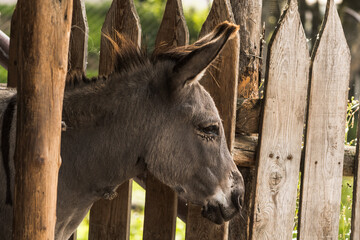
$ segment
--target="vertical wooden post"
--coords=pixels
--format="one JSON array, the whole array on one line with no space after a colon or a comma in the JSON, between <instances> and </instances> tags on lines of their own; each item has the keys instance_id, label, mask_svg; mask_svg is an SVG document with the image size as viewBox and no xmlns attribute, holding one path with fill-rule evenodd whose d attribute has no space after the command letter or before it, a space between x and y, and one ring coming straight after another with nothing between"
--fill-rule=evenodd
<instances>
[{"instance_id":1,"label":"vertical wooden post","mask_svg":"<svg viewBox=\"0 0 360 240\"><path fill-rule=\"evenodd\" d=\"M74 71L84 73L86 68L88 48L88 30L89 32L88 25L86 16L85 1L83 0L73 0L73 7L72 22L70 39L69 52L69 72Z\"/></svg>"},{"instance_id":2,"label":"vertical wooden post","mask_svg":"<svg viewBox=\"0 0 360 240\"><path fill-rule=\"evenodd\" d=\"M343 170L345 126L350 64L350 54L334 1L329 0L323 24L312 55L312 63L310 73L310 91L306 134L305 139L305 152L304 169L302 176L300 212L299 239L338 239L342 176Z\"/></svg>"},{"instance_id":3,"label":"vertical wooden post","mask_svg":"<svg viewBox=\"0 0 360 240\"><path fill-rule=\"evenodd\" d=\"M90 212L90 219L89 240L127 240L129 237L131 205L132 179L122 184L117 191L118 197L111 201L107 200L100 200L94 204ZM138 16L134 5L133 0L114 0L107 14L104 24L102 28L102 32L117 41L119 41L119 39L115 37L117 32L129 39L136 45L140 47L141 37L141 30ZM102 35L101 42L100 56L99 75L108 75L113 71L114 61L112 49L108 39Z\"/></svg>"},{"instance_id":4,"label":"vertical wooden post","mask_svg":"<svg viewBox=\"0 0 360 240\"><path fill-rule=\"evenodd\" d=\"M237 131L248 134L258 133L258 128L259 119L254 119L247 115L248 111L244 111L243 106L259 106L258 99L259 74L261 66L260 62L261 34L261 24L262 0L230 0L236 24L240 24L240 53L239 66L238 89L237 98L244 100L243 103L237 111L236 123ZM249 239L251 222L253 218L253 201L255 194L255 169L250 167L238 167L243 176L245 184L245 199L242 213L230 221L229 232L229 240L242 239ZM238 125L240 119L245 120ZM239 116L242 114L244 117ZM253 116L256 118L259 116Z\"/></svg>"},{"instance_id":5,"label":"vertical wooden post","mask_svg":"<svg viewBox=\"0 0 360 240\"><path fill-rule=\"evenodd\" d=\"M71 19L72 13L72 0L67 0L19 0L17 4L17 13L18 29L16 37L16 55L12 57L16 62L16 68L18 75L17 124L16 138L15 163L16 174L15 179L14 220L13 229L13 239L36 239L41 240L54 239L56 216L56 206L58 171L61 163L60 154L60 144L62 104L67 66Z\"/></svg>"},{"instance_id":6,"label":"vertical wooden post","mask_svg":"<svg viewBox=\"0 0 360 240\"><path fill-rule=\"evenodd\" d=\"M297 0L289 0L285 10L270 41L267 59L265 103L263 116L257 165L257 177L254 210L254 220L252 228L252 239L292 239L294 216L296 205L297 190L301 157L301 149L305 116L309 68L309 52L304 31L302 27L298 10Z\"/></svg>"},{"instance_id":7,"label":"vertical wooden post","mask_svg":"<svg viewBox=\"0 0 360 240\"><path fill-rule=\"evenodd\" d=\"M88 43L88 26L86 18L85 0L73 0L73 8L71 30L69 48L68 73L69 77L74 74L81 74L79 75L85 74L86 65L87 61ZM76 240L77 236L76 231L70 238L69 240Z\"/></svg>"},{"instance_id":8,"label":"vertical wooden post","mask_svg":"<svg viewBox=\"0 0 360 240\"><path fill-rule=\"evenodd\" d=\"M210 67L201 82L201 83L210 94L214 100L219 112L221 118L223 122L225 134L229 150L232 151L235 134L235 123L238 75L239 55L239 36L237 33L236 37L228 42L222 51L216 63L216 69ZM228 222L221 225L216 225L201 216L199 207L189 203L189 208L187 220L186 240L203 240L201 239L213 240L228 239ZM210 32L216 25L226 20L234 22L231 6L229 0L214 0L209 14L201 30L200 36L203 36Z\"/></svg>"},{"instance_id":9,"label":"vertical wooden post","mask_svg":"<svg viewBox=\"0 0 360 240\"><path fill-rule=\"evenodd\" d=\"M175 239L177 210L177 206L178 202L177 195L172 189L163 184L150 174L147 175L146 190L146 198L144 222L144 232L143 236L144 240L160 240L164 239L171 240ZM158 51L166 50L170 48L188 44L189 35L182 9L182 5L181 0L168 0L166 6L161 25L157 35L155 47L156 47Z\"/></svg>"}]
</instances>

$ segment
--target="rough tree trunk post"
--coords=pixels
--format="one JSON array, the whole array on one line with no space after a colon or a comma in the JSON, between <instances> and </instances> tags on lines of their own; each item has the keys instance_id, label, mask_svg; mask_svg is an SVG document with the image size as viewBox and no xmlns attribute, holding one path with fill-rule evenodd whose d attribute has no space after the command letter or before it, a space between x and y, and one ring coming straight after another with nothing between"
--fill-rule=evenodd
<instances>
[{"instance_id":1,"label":"rough tree trunk post","mask_svg":"<svg viewBox=\"0 0 360 240\"><path fill-rule=\"evenodd\" d=\"M58 171L61 163L60 154L60 142L62 105L68 56L68 50L72 9L72 0L19 0L17 6L17 15L18 29L16 37L16 56L14 56L18 79L17 130L16 134L15 167L16 168L14 210L13 239L34 239L39 240L54 239L56 216L56 206Z\"/></svg>"},{"instance_id":2,"label":"rough tree trunk post","mask_svg":"<svg viewBox=\"0 0 360 240\"><path fill-rule=\"evenodd\" d=\"M259 97L258 92L259 81L260 61L261 26L262 0L231 0L232 9L234 14L235 22L240 25L240 49L238 95L238 100L243 102L237 110L237 131L246 134L251 134L258 133L258 124L259 120L257 115L250 119L248 112L252 112L251 108L258 108L259 105L258 100ZM229 232L229 240L242 239L250 239L249 231L252 219L253 206L253 202L255 191L255 168L239 167L245 182L245 206L243 207L242 218L240 215L230 221ZM244 111L246 116L242 118L241 115ZM240 121L243 119L246 121Z\"/></svg>"}]
</instances>

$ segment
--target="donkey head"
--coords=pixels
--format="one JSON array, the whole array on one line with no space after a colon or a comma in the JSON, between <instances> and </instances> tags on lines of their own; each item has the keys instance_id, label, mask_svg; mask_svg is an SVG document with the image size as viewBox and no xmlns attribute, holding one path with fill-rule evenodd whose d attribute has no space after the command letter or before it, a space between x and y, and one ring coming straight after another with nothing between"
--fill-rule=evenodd
<instances>
[{"instance_id":1,"label":"donkey head","mask_svg":"<svg viewBox=\"0 0 360 240\"><path fill-rule=\"evenodd\" d=\"M156 129L153 134L148 158L146 159L147 169L161 181L174 189L182 197L196 204L203 206L203 216L216 223L220 224L230 219L241 209L244 195L244 183L241 175L234 163L226 143L222 122L213 100L209 94L198 82L207 68L218 55L226 43L238 31L238 26L225 22L216 27L212 32L192 45L178 48L164 53L157 53L154 62L154 68L161 69L155 84L155 89L162 89L161 106L162 124L160 129Z\"/></svg>"}]
</instances>

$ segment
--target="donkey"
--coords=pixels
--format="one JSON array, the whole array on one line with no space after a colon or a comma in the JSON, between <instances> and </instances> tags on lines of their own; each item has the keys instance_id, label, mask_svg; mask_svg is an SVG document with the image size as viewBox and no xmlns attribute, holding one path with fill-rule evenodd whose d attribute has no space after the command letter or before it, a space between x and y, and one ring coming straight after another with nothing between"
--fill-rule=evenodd
<instances>
[{"instance_id":1,"label":"donkey","mask_svg":"<svg viewBox=\"0 0 360 240\"><path fill-rule=\"evenodd\" d=\"M225 140L222 123L212 98L198 82L207 68L218 55L226 43L238 30L238 26L224 21L209 34L191 45L177 48L148 57L124 39L122 39L121 47L114 45L117 62L114 67L114 72L107 77L100 77L90 80L83 76L74 76L67 83L64 97L63 112L63 119L68 129L62 133L61 146L62 165L59 171L57 209L57 219L55 231L55 240L67 240L76 229L95 201L104 198L111 198L120 184L127 180L147 171L177 192L179 196L191 202L202 206L202 215L215 223L220 224L230 219L241 210L244 196L244 183L241 175L233 161ZM16 116L16 91L1 90L0 106L1 112L1 160L3 164L0 168L0 239L11 239L12 231L12 204L14 181L14 155Z\"/></svg>"}]
</instances>

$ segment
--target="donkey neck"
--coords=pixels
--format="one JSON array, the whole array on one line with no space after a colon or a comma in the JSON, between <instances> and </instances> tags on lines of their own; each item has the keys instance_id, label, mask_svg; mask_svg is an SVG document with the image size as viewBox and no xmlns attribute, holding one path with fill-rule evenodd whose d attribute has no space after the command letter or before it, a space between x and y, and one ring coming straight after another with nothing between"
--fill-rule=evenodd
<instances>
[{"instance_id":1,"label":"donkey neck","mask_svg":"<svg viewBox=\"0 0 360 240\"><path fill-rule=\"evenodd\" d=\"M146 98L147 86L146 82L141 81L132 74L113 74L105 81L100 80L96 83L92 83L65 92L63 118L68 127L62 136L62 150L63 166L59 173L64 175L65 181L74 181L69 174L76 176L78 182L76 186L69 182L70 186L77 188L81 186L82 190L100 196L120 184L124 181L141 173L146 169L143 159L146 153L145 147L146 143L147 121L150 116Z\"/></svg>"}]
</instances>

